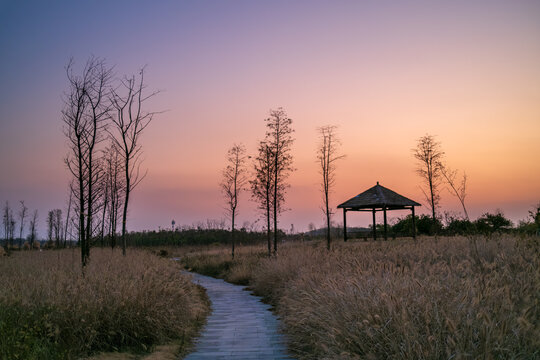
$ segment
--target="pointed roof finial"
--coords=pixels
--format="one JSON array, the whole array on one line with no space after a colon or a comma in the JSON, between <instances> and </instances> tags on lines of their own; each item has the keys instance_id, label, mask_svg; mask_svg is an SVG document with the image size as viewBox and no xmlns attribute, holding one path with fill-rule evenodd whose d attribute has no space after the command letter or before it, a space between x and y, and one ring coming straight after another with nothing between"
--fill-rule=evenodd
<instances>
[{"instance_id":1,"label":"pointed roof finial","mask_svg":"<svg viewBox=\"0 0 540 360\"><path fill-rule=\"evenodd\" d=\"M377 181L377 185L379 185L379 181Z\"/></svg>"}]
</instances>

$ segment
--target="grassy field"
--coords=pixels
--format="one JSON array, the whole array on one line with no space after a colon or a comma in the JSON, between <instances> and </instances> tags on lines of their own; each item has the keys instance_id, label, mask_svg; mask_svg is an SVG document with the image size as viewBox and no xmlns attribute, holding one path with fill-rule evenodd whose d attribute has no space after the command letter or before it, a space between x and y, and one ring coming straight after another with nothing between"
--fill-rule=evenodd
<instances>
[{"instance_id":1,"label":"grassy field","mask_svg":"<svg viewBox=\"0 0 540 360\"><path fill-rule=\"evenodd\" d=\"M175 254L181 256L186 267L205 274L222 277L232 282L250 285L253 290L273 304L284 323L285 331L290 336L290 349L302 359L540 359L540 247L538 238L519 238L502 235L489 238L430 238L381 242L337 242L329 253L322 242L283 244L277 258L266 258L263 246L239 248L234 261L230 259L230 249L215 247L177 249Z\"/></svg>"},{"instance_id":2,"label":"grassy field","mask_svg":"<svg viewBox=\"0 0 540 360\"><path fill-rule=\"evenodd\" d=\"M119 352L128 351L138 355L129 358L141 357L155 349L158 344L173 343L174 352L184 352L209 310L205 294L180 273L178 265L168 259L160 258L147 251L130 249L124 258L119 250L113 252L109 249L93 249L89 265L81 272L79 252L75 250L14 252L12 256L0 258L0 359L66 359L77 358L102 352ZM102 354L103 359L110 357Z\"/></svg>"}]
</instances>

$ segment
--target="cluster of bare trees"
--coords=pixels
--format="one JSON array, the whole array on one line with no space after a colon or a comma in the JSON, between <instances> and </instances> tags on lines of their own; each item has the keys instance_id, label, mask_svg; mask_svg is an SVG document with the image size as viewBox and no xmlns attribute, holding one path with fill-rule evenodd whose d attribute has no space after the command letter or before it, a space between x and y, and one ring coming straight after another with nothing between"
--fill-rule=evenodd
<instances>
[{"instance_id":1,"label":"cluster of bare trees","mask_svg":"<svg viewBox=\"0 0 540 360\"><path fill-rule=\"evenodd\" d=\"M155 113L143 111L143 104L157 92L146 94L143 67L138 75L119 79L115 78L112 67L108 67L104 59L91 57L79 75L75 72L73 60L69 62L66 68L68 84L62 116L64 124L64 131L69 143L69 150L65 162L72 175L70 186L70 196L76 205L72 208L76 216L75 229L81 250L81 259L83 266L88 262L92 242L100 239L103 244L105 233L109 236L113 248L116 244L117 225L119 218L119 209L122 208L122 248L125 255L128 206L131 193L144 176L140 171L141 161L140 157L141 151L140 136L151 121Z\"/></svg>"},{"instance_id":2,"label":"cluster of bare trees","mask_svg":"<svg viewBox=\"0 0 540 360\"><path fill-rule=\"evenodd\" d=\"M54 244L55 248L65 247L66 245L64 236L64 224L62 218L62 209L55 209L48 212L47 223L47 238L50 244Z\"/></svg>"},{"instance_id":3,"label":"cluster of bare trees","mask_svg":"<svg viewBox=\"0 0 540 360\"><path fill-rule=\"evenodd\" d=\"M266 220L266 227L269 257L272 253L272 233L273 235L273 254L277 255L278 239L278 216L284 209L285 194L288 187L287 178L293 170L291 149L294 141L293 136L292 121L281 107L270 111L269 117L265 119L267 129L265 139L259 142L258 151L253 163L253 178L248 180L246 151L243 145L234 145L227 153L227 165L223 172L223 177L221 188L227 203L227 211L232 223L232 253L234 258L234 240L235 220L238 210L238 196L250 184L252 197L258 204L263 213Z\"/></svg>"},{"instance_id":4,"label":"cluster of bare trees","mask_svg":"<svg viewBox=\"0 0 540 360\"><path fill-rule=\"evenodd\" d=\"M20 201L20 208L17 214L18 216L16 221L13 212L7 200L3 209L2 220L4 232L4 247L8 252L9 249L14 247L15 241L15 235L17 220L19 221L18 244L18 248L21 249L24 241L23 233L28 215L28 209L26 206L24 201ZM33 243L36 238L36 226L38 215L37 209L35 210L29 224L29 230L28 239L30 242L30 246L33 246Z\"/></svg>"},{"instance_id":5,"label":"cluster of bare trees","mask_svg":"<svg viewBox=\"0 0 540 360\"><path fill-rule=\"evenodd\" d=\"M450 193L458 198L463 209L464 216L468 221L469 217L465 204L467 179L467 175L464 171L462 177L458 177L458 171L452 169L444 162L444 153L440 144L433 135L426 134L426 135L418 139L416 148L413 149L413 155L418 161L416 173L424 180L424 187L420 187L431 210L433 221L437 220L437 212L440 203L442 186L446 185Z\"/></svg>"},{"instance_id":6,"label":"cluster of bare trees","mask_svg":"<svg viewBox=\"0 0 540 360\"><path fill-rule=\"evenodd\" d=\"M227 153L227 165L223 172L222 191L226 199L228 215L231 219L232 229L232 255L234 259L234 243L235 220L237 215L238 197L249 182L252 198L257 204L265 220L267 237L268 255L277 254L278 240L278 216L285 210L284 206L286 191L289 186L287 179L293 170L291 149L294 141L293 135L292 120L282 108L270 111L269 117L265 119L266 125L265 139L259 142L256 154L252 163L252 177L248 180L246 151L243 145L234 145ZM337 126L331 125L319 127L320 143L317 150L317 159L322 177L323 211L325 215L327 226L327 246L330 250L331 237L330 233L332 212L330 204L330 197L335 181L336 162L345 156L339 154L340 141L337 134Z\"/></svg>"}]
</instances>

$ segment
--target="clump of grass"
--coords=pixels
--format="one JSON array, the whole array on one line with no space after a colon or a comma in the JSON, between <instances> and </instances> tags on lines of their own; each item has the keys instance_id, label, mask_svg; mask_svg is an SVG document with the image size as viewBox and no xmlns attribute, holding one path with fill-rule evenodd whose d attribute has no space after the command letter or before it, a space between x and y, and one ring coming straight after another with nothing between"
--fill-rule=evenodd
<instances>
[{"instance_id":1,"label":"clump of grass","mask_svg":"<svg viewBox=\"0 0 540 360\"><path fill-rule=\"evenodd\" d=\"M157 344L173 340L180 341L186 344L194 334L206 314L208 306L201 291L188 280L171 260L159 258L145 251L130 250L124 258L119 252L103 249L94 249L88 266L81 272L78 253L71 250L21 253L0 261L0 333L8 335L0 337L0 358L48 359L71 358L103 351L129 350L143 352L148 351Z\"/></svg>"},{"instance_id":2,"label":"clump of grass","mask_svg":"<svg viewBox=\"0 0 540 360\"><path fill-rule=\"evenodd\" d=\"M344 359L370 358L419 359L462 358L504 358L525 359L540 358L540 263L538 242L507 236L490 238L425 238L417 241L401 240L386 242L370 242L336 243L332 251L328 252L322 243L289 244L282 247L277 258L268 258L239 251L238 261L230 262L222 275L227 279L239 269L254 291L275 305L289 336L289 348L301 359L335 358ZM193 262L209 262L218 268L222 254L189 255Z\"/></svg>"}]
</instances>

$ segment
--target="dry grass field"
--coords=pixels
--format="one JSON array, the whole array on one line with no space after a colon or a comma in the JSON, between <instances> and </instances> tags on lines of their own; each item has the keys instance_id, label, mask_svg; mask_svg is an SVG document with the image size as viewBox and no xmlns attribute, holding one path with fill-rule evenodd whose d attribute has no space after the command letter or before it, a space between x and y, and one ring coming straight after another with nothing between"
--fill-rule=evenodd
<instances>
[{"instance_id":1,"label":"dry grass field","mask_svg":"<svg viewBox=\"0 0 540 360\"><path fill-rule=\"evenodd\" d=\"M540 359L540 247L538 238L518 238L499 234L490 238L478 237L427 238L416 240L398 240L386 242L337 242L329 253L322 242L296 243L283 245L277 258L266 258L262 247L239 248L234 262L230 258L229 250L223 248L187 249L177 250L185 266L199 272L221 276L232 282L246 283L275 306L285 325L285 331L290 337L290 349L302 359Z\"/></svg>"},{"instance_id":2,"label":"dry grass field","mask_svg":"<svg viewBox=\"0 0 540 360\"><path fill-rule=\"evenodd\" d=\"M122 256L120 251L113 252L109 249L92 249L90 262L83 273L80 266L79 252L75 250L16 252L11 256L0 259L0 359L70 359L105 351L128 351L143 354L152 350L156 345L173 341L176 345L175 351L183 351L197 331L208 310L208 306L205 295L184 276L180 273L178 265L168 259L160 258L146 251L130 249L126 257Z\"/></svg>"}]
</instances>

